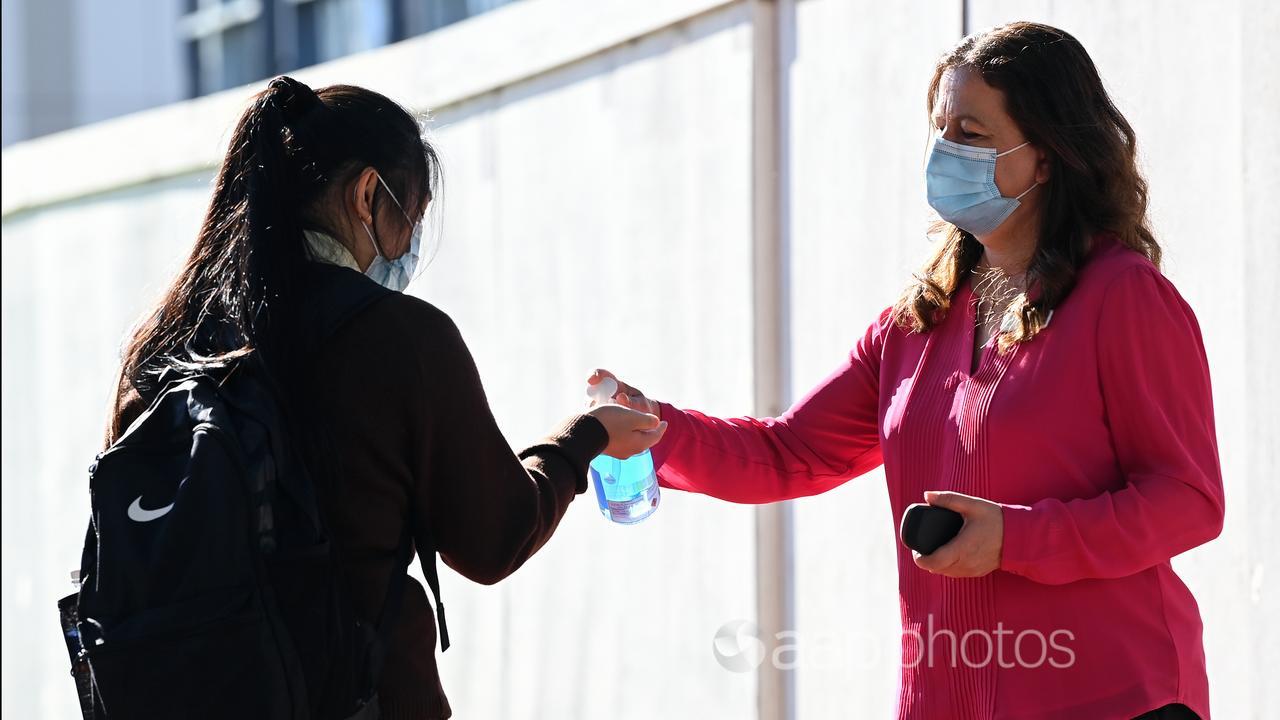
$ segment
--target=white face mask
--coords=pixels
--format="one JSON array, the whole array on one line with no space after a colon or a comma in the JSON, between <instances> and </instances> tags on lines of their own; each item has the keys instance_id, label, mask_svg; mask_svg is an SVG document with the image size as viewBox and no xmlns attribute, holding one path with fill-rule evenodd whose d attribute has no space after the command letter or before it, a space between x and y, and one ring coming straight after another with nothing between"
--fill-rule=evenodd
<instances>
[{"instance_id":1,"label":"white face mask","mask_svg":"<svg viewBox=\"0 0 1280 720\"><path fill-rule=\"evenodd\" d=\"M397 292L402 292L414 277L418 265L423 225L412 221L395 195L379 174L378 180L398 207L412 228L411 242L408 250L396 259L390 260L383 255L369 225L361 223L372 243L376 256L365 271L366 275L383 286Z\"/></svg>"}]
</instances>

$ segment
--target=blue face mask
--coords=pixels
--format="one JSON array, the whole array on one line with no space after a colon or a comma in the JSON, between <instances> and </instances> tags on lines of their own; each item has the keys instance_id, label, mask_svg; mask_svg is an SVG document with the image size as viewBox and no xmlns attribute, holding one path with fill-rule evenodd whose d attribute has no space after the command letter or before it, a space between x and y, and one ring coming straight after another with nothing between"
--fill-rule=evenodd
<instances>
[{"instance_id":1,"label":"blue face mask","mask_svg":"<svg viewBox=\"0 0 1280 720\"><path fill-rule=\"evenodd\" d=\"M1029 141L999 154L994 148L973 147L951 142L938 135L932 145L926 169L927 195L929 203L942 219L974 235L985 235L996 229L1020 204L1019 199L1038 186L1038 182L1014 198L1002 196L994 180L996 159L1028 145Z\"/></svg>"},{"instance_id":2,"label":"blue face mask","mask_svg":"<svg viewBox=\"0 0 1280 720\"><path fill-rule=\"evenodd\" d=\"M413 228L410 246L406 252L392 261L384 256L369 226L361 221L373 245L376 256L365 271L366 275L383 286L401 293L415 276L420 255L421 236L423 228L422 224L413 222L395 195L379 175L378 180L401 211L409 225Z\"/></svg>"}]
</instances>

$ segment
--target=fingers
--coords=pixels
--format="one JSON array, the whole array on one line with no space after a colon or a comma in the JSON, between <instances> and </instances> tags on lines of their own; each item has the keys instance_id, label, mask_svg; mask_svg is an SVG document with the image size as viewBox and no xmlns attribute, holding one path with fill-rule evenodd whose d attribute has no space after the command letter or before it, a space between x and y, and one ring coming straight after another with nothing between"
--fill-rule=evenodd
<instances>
[{"instance_id":1,"label":"fingers","mask_svg":"<svg viewBox=\"0 0 1280 720\"><path fill-rule=\"evenodd\" d=\"M974 538L970 533L970 527L966 524L954 538L929 555L923 555L913 550L913 560L918 567L931 573L956 578L975 577L986 573L976 571L972 558L976 547Z\"/></svg>"},{"instance_id":2,"label":"fingers","mask_svg":"<svg viewBox=\"0 0 1280 720\"><path fill-rule=\"evenodd\" d=\"M654 443L658 442L667 429L668 425L667 421L661 421L651 429L637 431L649 438L653 438Z\"/></svg>"},{"instance_id":3,"label":"fingers","mask_svg":"<svg viewBox=\"0 0 1280 720\"><path fill-rule=\"evenodd\" d=\"M617 377L613 375L610 371L603 369L595 369L588 378L587 383L590 385L596 385L603 379L607 377L618 381ZM620 381L619 384L621 386Z\"/></svg>"},{"instance_id":4,"label":"fingers","mask_svg":"<svg viewBox=\"0 0 1280 720\"><path fill-rule=\"evenodd\" d=\"M619 404L609 406L622 421L630 424L629 430L638 431L652 430L661 423L661 419L656 415L641 409L630 408Z\"/></svg>"},{"instance_id":5,"label":"fingers","mask_svg":"<svg viewBox=\"0 0 1280 720\"><path fill-rule=\"evenodd\" d=\"M958 534L949 542L927 557L913 552L913 558L917 566L929 572L957 578L982 576L999 568L999 558L1002 541L1003 525L1000 505L984 499L953 492L939 491L930 491L923 494L929 506L946 508L963 516L963 524Z\"/></svg>"},{"instance_id":6,"label":"fingers","mask_svg":"<svg viewBox=\"0 0 1280 720\"><path fill-rule=\"evenodd\" d=\"M949 563L945 557L939 558L940 550L930 555L925 556L913 551L913 558L917 567L930 573L957 578L970 577L976 575L958 558L952 559Z\"/></svg>"},{"instance_id":7,"label":"fingers","mask_svg":"<svg viewBox=\"0 0 1280 720\"><path fill-rule=\"evenodd\" d=\"M659 443L664 436L668 426L667 422L663 421L655 429L641 432L644 437L646 445L645 449L651 448Z\"/></svg>"},{"instance_id":8,"label":"fingers","mask_svg":"<svg viewBox=\"0 0 1280 720\"><path fill-rule=\"evenodd\" d=\"M617 403L625 407L651 415L646 399L641 396L632 396L620 392L613 398Z\"/></svg>"},{"instance_id":9,"label":"fingers","mask_svg":"<svg viewBox=\"0 0 1280 720\"><path fill-rule=\"evenodd\" d=\"M596 395L593 395L591 389L599 385L607 380L613 382L615 388L620 388L621 384L611 372L603 369L596 369L589 375L587 380L588 388L587 392L588 396L587 407L595 407L600 402L606 402L608 401L598 400ZM614 394L607 400L617 403L617 397L622 392L616 390Z\"/></svg>"},{"instance_id":10,"label":"fingers","mask_svg":"<svg viewBox=\"0 0 1280 720\"><path fill-rule=\"evenodd\" d=\"M661 441L667 429L667 422L662 422L650 429L636 431L633 440L638 441L639 444L630 450L630 455L638 454L650 449Z\"/></svg>"},{"instance_id":11,"label":"fingers","mask_svg":"<svg viewBox=\"0 0 1280 720\"><path fill-rule=\"evenodd\" d=\"M669 423L652 418L657 423L650 426L649 420L641 421L641 425L627 424L632 418L618 418L623 420L620 427L615 427L610 434L610 442L605 452L608 456L624 459L632 457L651 448L663 439Z\"/></svg>"},{"instance_id":12,"label":"fingers","mask_svg":"<svg viewBox=\"0 0 1280 720\"><path fill-rule=\"evenodd\" d=\"M602 422L610 433L611 437L622 438L631 433L651 433L666 428L667 423L655 415L612 404L592 407L587 413L595 417Z\"/></svg>"},{"instance_id":13,"label":"fingers","mask_svg":"<svg viewBox=\"0 0 1280 720\"><path fill-rule=\"evenodd\" d=\"M977 499L964 494L946 491L926 491L923 496L928 505L949 509L967 516L968 511L972 510L977 503Z\"/></svg>"},{"instance_id":14,"label":"fingers","mask_svg":"<svg viewBox=\"0 0 1280 720\"><path fill-rule=\"evenodd\" d=\"M599 384L603 379L608 378L614 380L617 385L618 390L614 397L615 400L619 400L624 397L628 398L635 397L643 398L644 394L639 390L622 381L615 375L606 369L598 368L593 371L587 380L588 385L593 386Z\"/></svg>"},{"instance_id":15,"label":"fingers","mask_svg":"<svg viewBox=\"0 0 1280 720\"><path fill-rule=\"evenodd\" d=\"M617 384L619 394L625 393L629 395L640 394L630 386L620 380L611 372L605 369L595 369L588 378L587 383L592 386L596 385L606 378L614 380Z\"/></svg>"},{"instance_id":16,"label":"fingers","mask_svg":"<svg viewBox=\"0 0 1280 720\"><path fill-rule=\"evenodd\" d=\"M963 558L963 553L960 548L959 535L957 537L928 555L923 555L913 550L913 558L917 566L929 572L946 574Z\"/></svg>"},{"instance_id":17,"label":"fingers","mask_svg":"<svg viewBox=\"0 0 1280 720\"><path fill-rule=\"evenodd\" d=\"M606 452L609 456L624 458L638 454L657 444L664 437L668 424L658 416L659 405L645 398L638 390L617 381L616 376L604 369L595 369L588 378L588 386L596 386L607 378L618 383L619 390L612 399L613 403L597 404L592 399L587 412L605 424L610 436L610 444Z\"/></svg>"}]
</instances>

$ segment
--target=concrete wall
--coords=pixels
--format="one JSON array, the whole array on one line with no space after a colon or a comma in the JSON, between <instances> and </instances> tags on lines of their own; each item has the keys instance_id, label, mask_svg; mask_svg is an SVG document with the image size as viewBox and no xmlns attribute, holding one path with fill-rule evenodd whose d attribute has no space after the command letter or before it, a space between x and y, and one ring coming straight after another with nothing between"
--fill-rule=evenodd
<instances>
[{"instance_id":1,"label":"concrete wall","mask_svg":"<svg viewBox=\"0 0 1280 720\"><path fill-rule=\"evenodd\" d=\"M22 31L26 21L25 4L16 0L0 0L0 16L3 20L0 24L0 96L2 100L0 112L0 145L6 146L27 137L28 121L25 113L19 110L18 105L22 103L21 88L25 86L22 75L25 71L25 35Z\"/></svg>"},{"instance_id":2,"label":"concrete wall","mask_svg":"<svg viewBox=\"0 0 1280 720\"><path fill-rule=\"evenodd\" d=\"M176 27L184 4L179 0L116 0L107 3L94 0L3 0L3 145L182 100L187 94L185 47Z\"/></svg>"},{"instance_id":3,"label":"concrete wall","mask_svg":"<svg viewBox=\"0 0 1280 720\"><path fill-rule=\"evenodd\" d=\"M518 3L428 36L298 73L313 85L342 81L372 86L417 108L436 108L435 137L446 164L442 246L426 274L410 289L452 313L476 356L495 413L513 445L529 442L578 405L581 378L590 367L608 366L655 396L728 416L751 407L751 29L748 3L725 0L540 0ZM1216 717L1261 718L1280 701L1266 671L1280 660L1276 555L1279 332L1269 313L1279 302L1280 238L1268 213L1280 188L1280 149L1272 125L1280 110L1277 6L1268 2L1075 2L782 0L784 243L787 253L790 395L797 398L834 366L927 252L922 171L928 133L923 94L934 60L959 38L966 19L973 30L1018 17L1057 23L1081 38L1140 137L1169 275L1199 315L1212 366L1229 512L1223 538L1174 562L1201 602ZM195 233L224 136L253 89L240 89L5 149L3 164L3 696L3 716L68 718L74 703L52 608L78 555L87 507L84 467L96 449L120 336L176 266ZM480 588L445 570L443 581L456 643L440 663L459 718L756 717L756 675L730 673L716 664L709 641L723 623L756 615L755 569L753 509L671 492L657 515L634 529L609 526L582 497L547 548L505 584ZM892 524L879 471L822 496L795 502L796 716L803 718L886 717L896 696L898 622Z\"/></svg>"},{"instance_id":4,"label":"concrete wall","mask_svg":"<svg viewBox=\"0 0 1280 720\"><path fill-rule=\"evenodd\" d=\"M438 256L415 288L455 317L472 347L498 417L512 443L529 442L578 405L587 371L605 366L656 394L731 412L750 400L749 229L749 117L741 112L750 96L749 26L740 5L638 40L573 65L444 110L437 116L438 140L447 170L444 210L446 230ZM727 673L714 662L709 640L722 622L754 616L753 510L671 492L653 518L633 528L612 527L596 511L589 495L577 501L552 542L512 579L490 589L451 577L444 582L457 646L444 655L440 668L460 718L551 718L751 717L754 706L754 676Z\"/></svg>"},{"instance_id":5,"label":"concrete wall","mask_svg":"<svg viewBox=\"0 0 1280 720\"><path fill-rule=\"evenodd\" d=\"M495 414L513 445L529 444L582 405L586 373L601 364L662 394L726 414L750 401L749 219L750 33L743 4L711 11L671 26L659 4L647 11L645 31L527 77L446 104L436 112L435 140L446 162L443 242L433 264L412 289L453 315L476 357ZM208 170L16 211L18 176L9 159L41 169L63 150L37 151L104 131L88 127L76 138L55 138L7 153L3 234L4 375L3 716L70 718L75 703L52 602L70 590L67 571L77 564L88 510L85 468L97 449L120 337L175 268L194 236L208 197ZM553 541L521 571L497 587L480 587L441 567L454 644L440 662L446 688L460 718L752 716L755 704L755 675L726 673L715 661L709 643L721 623L754 616L753 509L670 492L657 515L636 528L612 525L600 517L591 494L574 503ZM348 80L373 87L405 63L429 65L448 32L369 70L340 62L304 76L313 85ZM195 105L220 114L200 153L213 159L222 130L233 123L249 91ZM565 14L511 7L552 42ZM468 24L512 23L505 10ZM185 137L190 127L172 122L165 133Z\"/></svg>"},{"instance_id":6,"label":"concrete wall","mask_svg":"<svg viewBox=\"0 0 1280 720\"><path fill-rule=\"evenodd\" d=\"M76 86L77 112L73 125L92 123L188 98L186 43L177 30L184 9L183 0L115 0L105 3L94 0L75 0L75 7L69 17L71 24L65 43L76 49Z\"/></svg>"},{"instance_id":7,"label":"concrete wall","mask_svg":"<svg viewBox=\"0 0 1280 720\"><path fill-rule=\"evenodd\" d=\"M0 696L0 713L5 717L74 718L77 704L69 686L67 653L57 637L56 600L72 591L68 573L78 562L88 516L87 470L100 445L121 335L174 271L194 236L209 195L207 176L187 176L4 218L1 267L3 274L3 459L3 540L0 551L3 574L3 692Z\"/></svg>"},{"instance_id":8,"label":"concrete wall","mask_svg":"<svg viewBox=\"0 0 1280 720\"><path fill-rule=\"evenodd\" d=\"M799 398L845 359L850 348L884 307L891 304L929 245L923 233L930 210L924 200L923 165L929 135L924 96L936 57L960 37L959 3L881 3L870 0L811 0L795 4L794 58L790 69L790 219L792 326L792 397ZM851 717L891 718L897 697L900 637L895 529L882 470L876 470L821 496L795 501L796 630L802 650L797 670L797 717L806 719Z\"/></svg>"}]
</instances>

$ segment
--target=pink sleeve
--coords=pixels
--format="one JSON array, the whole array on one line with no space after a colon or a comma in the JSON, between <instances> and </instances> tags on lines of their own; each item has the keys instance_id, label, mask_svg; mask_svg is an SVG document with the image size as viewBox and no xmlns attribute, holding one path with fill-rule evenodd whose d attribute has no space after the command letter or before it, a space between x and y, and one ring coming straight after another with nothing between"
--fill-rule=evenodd
<instances>
[{"instance_id":1,"label":"pink sleeve","mask_svg":"<svg viewBox=\"0 0 1280 720\"><path fill-rule=\"evenodd\" d=\"M1123 487L1091 498L1065 501L1048 497L1029 507L1004 505L1004 538L1001 568L1045 584L1061 584L1087 578L1111 578L1132 575L1215 538L1222 531L1224 496L1217 449L1209 370L1200 331L1194 314L1170 282L1150 265L1124 271L1106 290L1097 333L1099 377L1117 464L1125 479Z\"/></svg>"},{"instance_id":2,"label":"pink sleeve","mask_svg":"<svg viewBox=\"0 0 1280 720\"><path fill-rule=\"evenodd\" d=\"M886 309L851 351L846 362L781 417L762 420L748 417L720 419L662 404L660 416L670 424L664 438L652 451L661 485L741 503L765 503L822 493L881 464L878 423L879 364L890 310Z\"/></svg>"}]
</instances>

